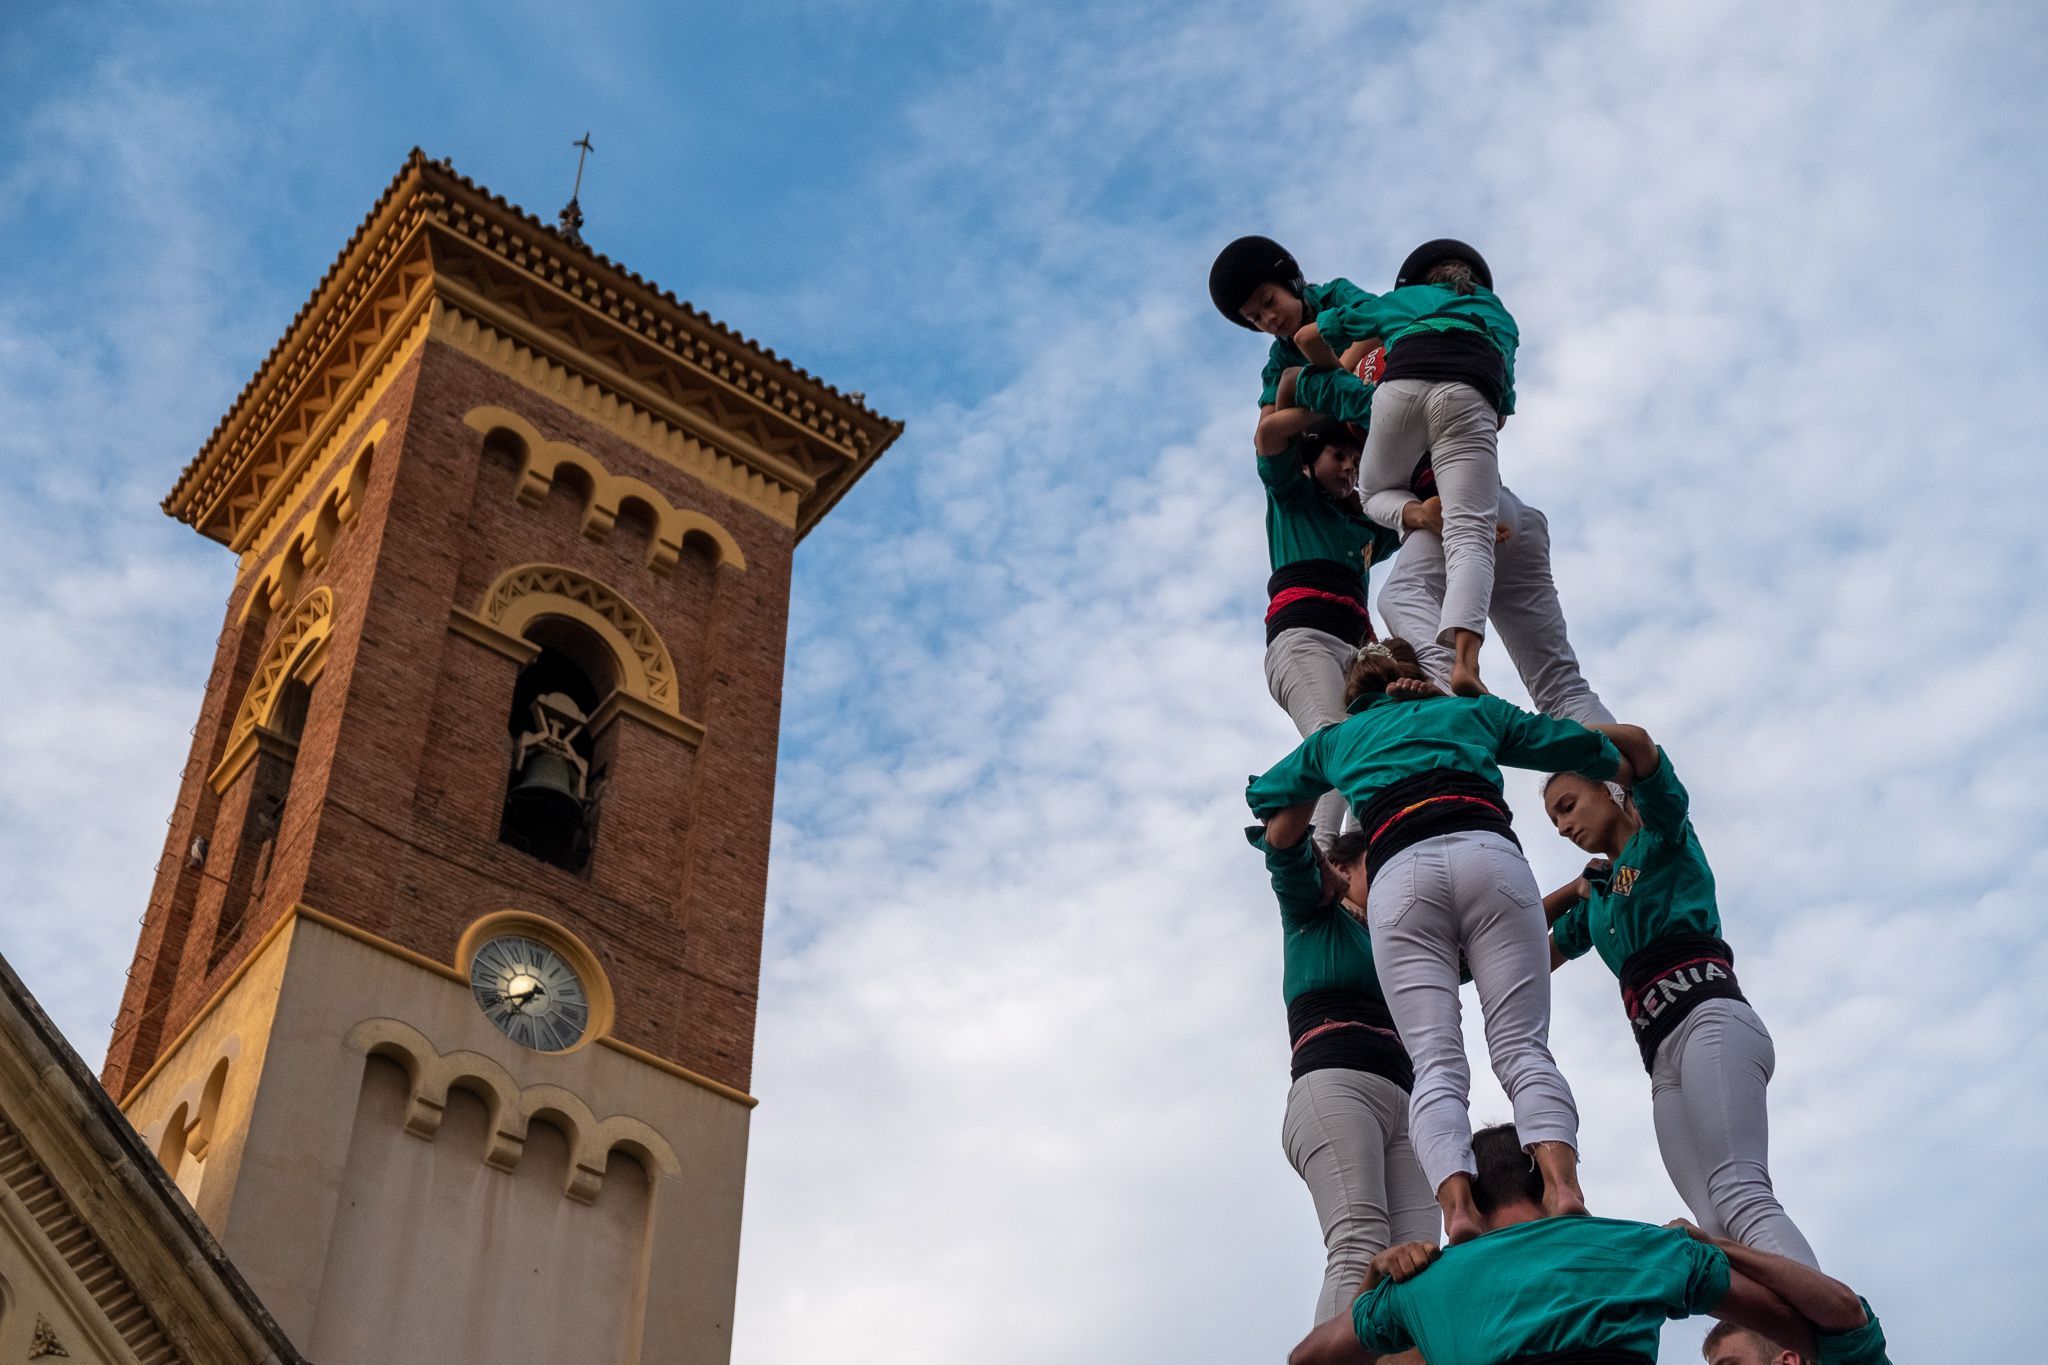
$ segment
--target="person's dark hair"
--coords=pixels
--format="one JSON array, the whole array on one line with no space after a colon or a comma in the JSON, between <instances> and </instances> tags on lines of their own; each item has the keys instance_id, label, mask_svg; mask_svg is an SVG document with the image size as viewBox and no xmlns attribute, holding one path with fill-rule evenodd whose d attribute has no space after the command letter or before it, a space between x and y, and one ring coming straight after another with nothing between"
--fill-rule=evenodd
<instances>
[{"instance_id":1,"label":"person's dark hair","mask_svg":"<svg viewBox=\"0 0 2048 1365\"><path fill-rule=\"evenodd\" d=\"M1477 1171L1473 1181L1474 1203L1481 1217L1488 1216L1503 1206L1523 1202L1541 1204L1544 1192L1543 1176L1526 1151L1514 1124L1501 1124L1483 1129L1473 1135L1471 1145Z\"/></svg>"},{"instance_id":2,"label":"person's dark hair","mask_svg":"<svg viewBox=\"0 0 2048 1365\"><path fill-rule=\"evenodd\" d=\"M1355 451L1362 449L1362 440L1350 425L1328 416L1319 416L1294 438L1293 451L1304 472L1313 480L1314 466L1323 451L1334 444ZM1355 488L1343 497L1324 496L1343 510L1361 518L1365 516L1362 499Z\"/></svg>"},{"instance_id":3,"label":"person's dark hair","mask_svg":"<svg viewBox=\"0 0 2048 1365\"><path fill-rule=\"evenodd\" d=\"M1367 645L1358 650L1347 670L1345 682L1346 705L1367 693L1384 691L1388 683L1403 678L1421 679L1426 676L1412 645L1399 637L1391 638Z\"/></svg>"},{"instance_id":4,"label":"person's dark hair","mask_svg":"<svg viewBox=\"0 0 2048 1365\"><path fill-rule=\"evenodd\" d=\"M1361 828L1354 828L1341 833L1329 842L1325 851L1326 858L1332 865L1342 868L1354 865L1365 857L1369 841L1368 832Z\"/></svg>"},{"instance_id":5,"label":"person's dark hair","mask_svg":"<svg viewBox=\"0 0 2048 1365\"><path fill-rule=\"evenodd\" d=\"M1306 286L1300 267L1291 253L1272 239L1261 236L1246 236L1234 240L1221 251L1212 266L1209 281L1212 302L1227 319L1250 330L1257 330L1239 311L1254 291L1262 284L1275 282L1300 297Z\"/></svg>"}]
</instances>

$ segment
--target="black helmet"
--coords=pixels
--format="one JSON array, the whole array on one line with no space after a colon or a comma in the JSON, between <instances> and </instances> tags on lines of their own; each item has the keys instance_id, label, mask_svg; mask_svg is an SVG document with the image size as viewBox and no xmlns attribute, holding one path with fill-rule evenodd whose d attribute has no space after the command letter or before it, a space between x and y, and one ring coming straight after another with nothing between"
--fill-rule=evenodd
<instances>
[{"instance_id":1,"label":"black helmet","mask_svg":"<svg viewBox=\"0 0 2048 1365\"><path fill-rule=\"evenodd\" d=\"M1472 246L1454 239L1436 239L1425 243L1411 252L1401 265L1395 281L1395 289L1423 283L1430 269L1447 260L1458 260L1470 266L1478 283L1489 290L1493 287L1491 272L1484 259Z\"/></svg>"},{"instance_id":2,"label":"black helmet","mask_svg":"<svg viewBox=\"0 0 2048 1365\"><path fill-rule=\"evenodd\" d=\"M1260 285L1271 282L1289 289L1299 295L1305 287L1300 268L1291 253L1270 238L1259 236L1245 236L1232 241L1217 257L1210 273L1209 286L1212 300L1226 318L1247 329L1258 330L1241 316L1239 309Z\"/></svg>"}]
</instances>

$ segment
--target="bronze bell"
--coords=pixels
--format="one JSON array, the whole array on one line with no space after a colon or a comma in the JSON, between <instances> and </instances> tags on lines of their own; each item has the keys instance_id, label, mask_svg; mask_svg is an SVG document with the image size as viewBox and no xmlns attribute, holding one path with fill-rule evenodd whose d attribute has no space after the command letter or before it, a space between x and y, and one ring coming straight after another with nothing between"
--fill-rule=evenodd
<instances>
[{"instance_id":1,"label":"bronze bell","mask_svg":"<svg viewBox=\"0 0 2048 1365\"><path fill-rule=\"evenodd\" d=\"M508 794L508 815L516 824L529 828L574 824L581 814L583 777L571 760L553 749L537 747L527 754L525 764Z\"/></svg>"}]
</instances>

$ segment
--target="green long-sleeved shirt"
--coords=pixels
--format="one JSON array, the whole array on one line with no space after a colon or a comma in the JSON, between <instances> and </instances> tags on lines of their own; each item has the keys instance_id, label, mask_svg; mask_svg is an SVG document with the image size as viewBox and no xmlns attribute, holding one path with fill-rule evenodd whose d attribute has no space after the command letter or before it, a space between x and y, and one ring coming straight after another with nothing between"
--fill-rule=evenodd
<instances>
[{"instance_id":1,"label":"green long-sleeved shirt","mask_svg":"<svg viewBox=\"0 0 2048 1365\"><path fill-rule=\"evenodd\" d=\"M1891 1365L1886 1341L1880 1323L1866 1300L1861 1300L1867 1320L1863 1325L1844 1333L1816 1333L1819 1365Z\"/></svg>"},{"instance_id":2,"label":"green long-sleeved shirt","mask_svg":"<svg viewBox=\"0 0 2048 1365\"><path fill-rule=\"evenodd\" d=\"M1486 337L1504 358L1503 399L1499 412L1504 416L1514 412L1514 361L1520 338L1516 324L1497 296L1481 286L1465 296L1443 285L1425 284L1405 287L1377 296L1368 296L1318 314L1316 321L1325 341L1337 352L1353 342L1371 337L1380 337L1392 361L1402 340L1419 332L1476 331Z\"/></svg>"},{"instance_id":3,"label":"green long-sleeved shirt","mask_svg":"<svg viewBox=\"0 0 2048 1365\"><path fill-rule=\"evenodd\" d=\"M1309 991L1336 988L1359 991L1379 1000L1384 998L1377 977L1368 930L1334 898L1322 904L1322 877L1309 836L1290 849L1276 849L1266 842L1259 826L1246 829L1247 841L1263 852L1280 911L1283 928L1283 999L1290 1003Z\"/></svg>"},{"instance_id":4,"label":"green long-sleeved shirt","mask_svg":"<svg viewBox=\"0 0 2048 1365\"><path fill-rule=\"evenodd\" d=\"M1310 284L1305 287L1303 297L1305 321L1319 321L1324 316L1334 317L1342 308L1368 302L1374 297L1359 288L1347 279L1337 278L1322 284ZM1262 372L1261 408L1275 403L1280 377L1287 368L1305 366L1308 360L1290 338L1275 338L1271 344L1268 358Z\"/></svg>"},{"instance_id":5,"label":"green long-sleeved shirt","mask_svg":"<svg viewBox=\"0 0 2048 1365\"><path fill-rule=\"evenodd\" d=\"M1357 569L1363 579L1371 564L1391 555L1400 545L1399 536L1358 513L1346 510L1331 500L1302 468L1302 457L1295 444L1276 456L1257 456L1258 472L1266 492L1269 557L1272 570L1311 559L1335 561Z\"/></svg>"},{"instance_id":6,"label":"green long-sleeved shirt","mask_svg":"<svg viewBox=\"0 0 2048 1365\"><path fill-rule=\"evenodd\" d=\"M1382 1355L1418 1347L1430 1365L1485 1365L1519 1356L1591 1348L1627 1350L1655 1360L1662 1321L1711 1311L1723 1301L1731 1279L1726 1254L1679 1231L1630 1221L1590 1217L1558 1217L1511 1225L1445 1250L1437 1261L1406 1282L1383 1281L1352 1303L1353 1329L1364 1348Z\"/></svg>"},{"instance_id":7,"label":"green long-sleeved shirt","mask_svg":"<svg viewBox=\"0 0 2048 1365\"><path fill-rule=\"evenodd\" d=\"M1567 910L1552 926L1552 942L1566 958L1578 958L1592 948L1618 977L1628 958L1663 935L1686 932L1721 936L1713 875L1689 820L1687 794L1660 746L1658 767L1637 781L1632 793L1643 823L1605 875L1587 877L1594 895Z\"/></svg>"},{"instance_id":8,"label":"green long-sleeved shirt","mask_svg":"<svg viewBox=\"0 0 2048 1365\"><path fill-rule=\"evenodd\" d=\"M1417 773L1446 769L1482 777L1497 788L1502 784L1498 763L1547 771L1573 771L1598 780L1611 779L1622 763L1618 749L1604 736L1569 720L1528 713L1494 696L1400 700L1369 692L1352 704L1352 715L1309 736L1289 755L1248 785L1247 802L1261 821L1280 810L1317 798L1334 786L1355 809L1362 809L1386 786Z\"/></svg>"},{"instance_id":9,"label":"green long-sleeved shirt","mask_svg":"<svg viewBox=\"0 0 2048 1365\"><path fill-rule=\"evenodd\" d=\"M1369 422L1371 401L1375 385L1369 385L1349 371L1324 367L1304 370L1296 379L1295 398L1297 404L1338 420L1361 425Z\"/></svg>"}]
</instances>

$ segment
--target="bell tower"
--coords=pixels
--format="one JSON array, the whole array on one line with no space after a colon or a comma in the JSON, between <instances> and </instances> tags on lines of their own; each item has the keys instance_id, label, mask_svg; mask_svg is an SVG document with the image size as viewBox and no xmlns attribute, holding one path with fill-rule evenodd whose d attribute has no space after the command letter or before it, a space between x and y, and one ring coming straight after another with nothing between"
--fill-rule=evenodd
<instances>
[{"instance_id":1,"label":"bell tower","mask_svg":"<svg viewBox=\"0 0 2048 1365\"><path fill-rule=\"evenodd\" d=\"M292 1339L322 1365L397 1361L724 1362L728 1356L749 1111L748 1094L791 560L796 543L900 433L901 426L415 151L174 487L165 510L239 554L238 575L102 1079Z\"/></svg>"}]
</instances>

